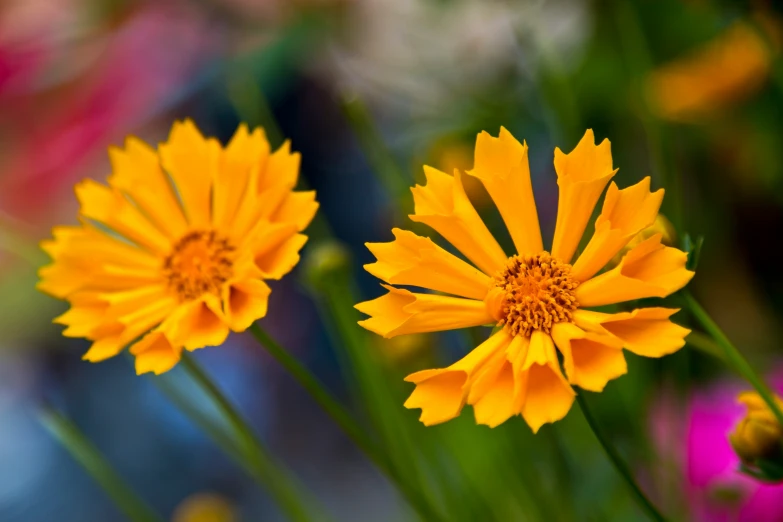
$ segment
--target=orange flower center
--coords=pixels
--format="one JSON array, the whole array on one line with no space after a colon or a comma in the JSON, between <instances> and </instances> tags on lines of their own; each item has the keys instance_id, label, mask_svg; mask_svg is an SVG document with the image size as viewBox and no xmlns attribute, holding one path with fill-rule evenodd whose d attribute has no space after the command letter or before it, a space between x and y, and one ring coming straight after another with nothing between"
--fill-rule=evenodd
<instances>
[{"instance_id":1,"label":"orange flower center","mask_svg":"<svg viewBox=\"0 0 783 522\"><path fill-rule=\"evenodd\" d=\"M215 231L194 231L188 233L175 244L171 253L165 260L163 267L164 274L168 281L169 287L176 292L181 300L189 300L197 298L206 293L212 293L219 296L221 287L233 274L233 260L232 255L235 249L226 239L219 237Z\"/></svg>"},{"instance_id":2,"label":"orange flower center","mask_svg":"<svg viewBox=\"0 0 783 522\"><path fill-rule=\"evenodd\" d=\"M505 269L495 277L494 284L485 301L490 312L500 325L505 325L512 335L530 336L534 330L541 330L549 334L553 325L560 322L573 322L573 312L579 307L575 295L575 290L579 283L571 278L571 265L552 258L547 251L537 255L512 256L508 261Z\"/></svg>"}]
</instances>

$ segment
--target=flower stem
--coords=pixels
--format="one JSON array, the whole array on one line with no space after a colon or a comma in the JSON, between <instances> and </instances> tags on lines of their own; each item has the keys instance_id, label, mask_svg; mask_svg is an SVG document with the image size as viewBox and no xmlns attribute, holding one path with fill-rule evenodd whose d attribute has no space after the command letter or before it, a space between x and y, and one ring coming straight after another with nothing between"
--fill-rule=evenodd
<instances>
[{"instance_id":1,"label":"flower stem","mask_svg":"<svg viewBox=\"0 0 783 522\"><path fill-rule=\"evenodd\" d=\"M123 514L132 522L163 522L163 518L157 514L141 499L134 492L113 469L96 448L70 419L53 409L46 407L40 414L41 421L44 426L67 450L76 461L83 467L111 498Z\"/></svg>"},{"instance_id":2,"label":"flower stem","mask_svg":"<svg viewBox=\"0 0 783 522\"><path fill-rule=\"evenodd\" d=\"M783 413L776 402L773 393L763 380L750 365L743 355L731 342L720 328L688 290L684 290L682 293L690 311L693 315L722 350L726 361L732 367L745 379L752 385L771 410L779 423L783 426Z\"/></svg>"},{"instance_id":3,"label":"flower stem","mask_svg":"<svg viewBox=\"0 0 783 522\"><path fill-rule=\"evenodd\" d=\"M311 372L273 339L267 332L256 323L248 329L259 343L268 351L313 398L334 421L338 426L377 467L390 478L416 509L429 520L436 520L440 517L419 494L412 490L404 480L396 474L377 445L356 422L340 403L331 395Z\"/></svg>"},{"instance_id":4,"label":"flower stem","mask_svg":"<svg viewBox=\"0 0 783 522\"><path fill-rule=\"evenodd\" d=\"M284 470L280 469L266 449L253 433L251 428L232 404L214 382L189 353L183 353L181 363L191 377L213 401L234 432L241 451L253 472L253 476L267 489L289 519L293 521L307 521L312 519L304 507L303 496L298 490L297 486Z\"/></svg>"},{"instance_id":5,"label":"flower stem","mask_svg":"<svg viewBox=\"0 0 783 522\"><path fill-rule=\"evenodd\" d=\"M626 463L622 459L610 441L602 433L595 419L590 411L582 394L577 394L576 398L585 419L610 460L616 469L626 482L632 491L639 505L649 517L649 518L658 522L665 522L665 519L644 493L636 482Z\"/></svg>"},{"instance_id":6,"label":"flower stem","mask_svg":"<svg viewBox=\"0 0 783 522\"><path fill-rule=\"evenodd\" d=\"M302 386L356 445L375 462L380 464L383 460L376 445L366 434L337 400L332 396L309 370L292 356L287 350L282 347L262 328L255 322L249 329L252 334L256 339L279 364L284 367L297 382Z\"/></svg>"}]
</instances>

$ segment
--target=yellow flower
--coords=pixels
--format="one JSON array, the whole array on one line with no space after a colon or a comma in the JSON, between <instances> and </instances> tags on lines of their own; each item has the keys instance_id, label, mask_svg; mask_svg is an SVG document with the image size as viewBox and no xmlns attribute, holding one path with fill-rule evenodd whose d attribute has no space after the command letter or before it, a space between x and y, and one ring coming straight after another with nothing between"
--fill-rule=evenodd
<instances>
[{"instance_id":1,"label":"yellow flower","mask_svg":"<svg viewBox=\"0 0 783 522\"><path fill-rule=\"evenodd\" d=\"M516 255L507 256L467 199L459 170L453 176L425 166L427 184L413 189L415 212L410 218L433 228L467 258L468 263L435 244L431 239L394 228L394 242L367 244L378 260L364 268L386 283L387 295L355 306L370 317L359 324L385 338L409 333L431 332L496 323L504 327L458 362L446 368L420 371L405 378L417 386L404 406L422 409L421 421L428 426L456 418L466 403L473 406L477 423L495 426L520 413L534 431L565 416L574 401L573 384L596 392L627 370L622 348L644 356L659 357L681 348L688 331L668 320L676 309L644 308L610 315L584 309L648 297L664 297L683 287L694 274L685 268L686 253L663 245L659 233L632 248L615 268L596 275L632 238L655 221L664 191L649 192L650 178L621 191L613 182L608 190L591 239L574 264L570 264L597 201L615 173L608 139L596 147L590 129L570 155L555 149L555 166L560 190L557 221L551 251L544 250L530 178L526 144L521 144L503 127L497 139L484 132L477 137L474 168L466 173L480 179L501 213L516 249ZM439 293L417 293L393 285L424 287ZM556 349L562 354L565 377L561 371Z\"/></svg>"},{"instance_id":2,"label":"yellow flower","mask_svg":"<svg viewBox=\"0 0 783 522\"><path fill-rule=\"evenodd\" d=\"M712 41L688 54L658 68L647 79L647 96L652 110L663 118L676 121L692 121L702 119L721 109L743 100L759 90L770 74L773 56L769 45L754 27L744 22L737 22ZM771 32L774 26L771 19L769 24L765 24Z\"/></svg>"},{"instance_id":3,"label":"yellow flower","mask_svg":"<svg viewBox=\"0 0 783 522\"><path fill-rule=\"evenodd\" d=\"M238 519L236 510L228 500L220 495L212 493L197 493L187 498L181 503L177 507L172 517L172 522L237 522Z\"/></svg>"},{"instance_id":4,"label":"yellow flower","mask_svg":"<svg viewBox=\"0 0 783 522\"><path fill-rule=\"evenodd\" d=\"M288 141L273 153L261 128L251 132L242 124L226 148L213 138L205 139L191 121L174 123L169 139L155 150L133 136L126 141L125 149L110 149L112 169L107 186L88 179L75 186L80 206L80 225L55 227L52 240L41 243L54 262L40 270L39 289L72 304L69 310L54 321L66 326L64 336L86 338L93 343L83 358L94 363L115 356L127 345L136 359L136 372L165 373L178 362L183 347L189 350L222 344L230 331L242 331L266 314L270 290L264 280L281 278L299 262L299 251L308 238L300 233L310 222L318 207L314 192L292 192L298 177L300 154L291 152Z\"/></svg>"},{"instance_id":5,"label":"yellow flower","mask_svg":"<svg viewBox=\"0 0 783 522\"><path fill-rule=\"evenodd\" d=\"M731 443L735 451L745 463L752 463L758 459L770 458L780 454L783 437L783 429L767 404L756 392L743 392L738 397L738 401L746 406L746 415L737 425L729 437ZM776 396L775 399L779 406L783 409L783 399Z\"/></svg>"}]
</instances>

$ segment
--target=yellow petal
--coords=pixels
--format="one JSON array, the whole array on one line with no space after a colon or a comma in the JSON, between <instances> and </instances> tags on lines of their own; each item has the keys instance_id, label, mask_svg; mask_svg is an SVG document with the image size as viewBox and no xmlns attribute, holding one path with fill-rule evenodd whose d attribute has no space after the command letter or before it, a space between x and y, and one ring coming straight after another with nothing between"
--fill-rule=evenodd
<instances>
[{"instance_id":1,"label":"yellow petal","mask_svg":"<svg viewBox=\"0 0 783 522\"><path fill-rule=\"evenodd\" d=\"M148 249L153 252L161 254L167 254L171 246L171 240L156 227L119 191L105 186L90 179L87 179L76 185L75 190L80 203L80 214L85 217L99 222L133 242Z\"/></svg>"},{"instance_id":2,"label":"yellow petal","mask_svg":"<svg viewBox=\"0 0 783 522\"><path fill-rule=\"evenodd\" d=\"M78 291L91 290L118 290L156 283L161 281L160 260L143 250L88 228L64 231L61 227L54 230L55 241L46 241L41 244L53 257L54 263L41 268L39 272L40 280L36 288L59 298L67 298Z\"/></svg>"},{"instance_id":3,"label":"yellow petal","mask_svg":"<svg viewBox=\"0 0 783 522\"><path fill-rule=\"evenodd\" d=\"M674 323L668 318L679 309L655 308L643 308L627 312L612 314L600 314L604 316L596 318L585 314L583 310L577 310L574 316L577 325L588 322L596 323L608 333L616 337L622 341L625 348L638 355L649 357L661 357L675 352L685 345L685 338L691 331Z\"/></svg>"},{"instance_id":4,"label":"yellow petal","mask_svg":"<svg viewBox=\"0 0 783 522\"><path fill-rule=\"evenodd\" d=\"M405 408L412 409L421 408L422 412L420 421L428 426L444 422L457 417L465 403L469 389L468 385L469 377L487 361L493 354L504 351L510 341L510 337L501 331L492 336L472 351L464 358L447 368L426 370L409 375L405 380L416 384L416 388L404 404Z\"/></svg>"},{"instance_id":5,"label":"yellow petal","mask_svg":"<svg viewBox=\"0 0 783 522\"><path fill-rule=\"evenodd\" d=\"M495 427L501 424L517 413L515 409L515 380L511 363L504 357L497 371L492 377L492 386L472 403L476 422L491 427Z\"/></svg>"},{"instance_id":6,"label":"yellow petal","mask_svg":"<svg viewBox=\"0 0 783 522\"><path fill-rule=\"evenodd\" d=\"M286 140L282 146L270 156L265 170L261 171L258 183L258 189L261 219L268 219L279 209L290 192L295 186L297 182L301 160L301 155L297 152L292 153L290 149L290 141Z\"/></svg>"},{"instance_id":7,"label":"yellow petal","mask_svg":"<svg viewBox=\"0 0 783 522\"><path fill-rule=\"evenodd\" d=\"M66 312L53 320L54 323L65 325L67 328L61 333L67 337L87 337L104 319L105 313L108 308L108 303L101 299L97 292L80 292L71 298L71 308Z\"/></svg>"},{"instance_id":8,"label":"yellow petal","mask_svg":"<svg viewBox=\"0 0 783 522\"><path fill-rule=\"evenodd\" d=\"M475 152L475 162L473 170L467 173L480 179L498 208L510 233L518 254L537 254L543 251L543 246L536 207L532 189L528 159L528 148L526 144L520 144L505 128L501 127L499 137L495 138L486 132L480 133L477 138Z\"/></svg>"},{"instance_id":9,"label":"yellow petal","mask_svg":"<svg viewBox=\"0 0 783 522\"><path fill-rule=\"evenodd\" d=\"M265 316L267 311L268 298L271 291L263 281L252 279L235 281L225 285L223 299L226 321L230 329L236 332L244 331L255 321Z\"/></svg>"},{"instance_id":10,"label":"yellow petal","mask_svg":"<svg viewBox=\"0 0 783 522\"><path fill-rule=\"evenodd\" d=\"M592 129L587 131L574 150L568 154L564 154L559 148L555 149L554 163L558 178L559 193L557 218L551 255L564 262L569 263L578 245L595 206L606 185L616 172L612 167L611 147L608 138L596 147Z\"/></svg>"},{"instance_id":11,"label":"yellow petal","mask_svg":"<svg viewBox=\"0 0 783 522\"><path fill-rule=\"evenodd\" d=\"M287 193L280 206L270 218L271 222L281 222L294 223L299 231L304 230L310 223L314 217L319 207L319 203L315 199L316 195L315 191L304 191L302 192L291 192Z\"/></svg>"},{"instance_id":12,"label":"yellow petal","mask_svg":"<svg viewBox=\"0 0 783 522\"><path fill-rule=\"evenodd\" d=\"M207 228L211 225L212 205L212 186L218 171L221 153L221 144L214 139L205 139L190 119L183 122L176 122L173 126L168 141L158 146L163 167L169 174L174 182L177 191L182 201L185 213L191 226L200 229Z\"/></svg>"},{"instance_id":13,"label":"yellow petal","mask_svg":"<svg viewBox=\"0 0 783 522\"><path fill-rule=\"evenodd\" d=\"M246 125L241 124L228 144L221 152L220 161L220 166L217 172L217 179L214 185L214 210L213 223L217 229L229 229L243 198L243 194L248 189L250 175L264 169L269 158L270 152L270 147L263 129L257 128L250 134Z\"/></svg>"},{"instance_id":14,"label":"yellow petal","mask_svg":"<svg viewBox=\"0 0 783 522\"><path fill-rule=\"evenodd\" d=\"M205 295L200 299L182 304L164 321L160 328L172 345L178 345L183 346L190 351L208 346L219 346L225 341L229 333L229 329L222 317L219 300L213 295Z\"/></svg>"},{"instance_id":15,"label":"yellow petal","mask_svg":"<svg viewBox=\"0 0 783 522\"><path fill-rule=\"evenodd\" d=\"M98 362L114 356L121 352L124 347L161 323L172 311L177 305L172 297L165 297L157 300L140 299L135 307L122 307L118 308L110 306L104 317L103 322L92 330L87 336L96 340L82 359L94 362Z\"/></svg>"},{"instance_id":16,"label":"yellow petal","mask_svg":"<svg viewBox=\"0 0 783 522\"><path fill-rule=\"evenodd\" d=\"M404 404L405 408L412 409L421 408L422 412L419 420L427 426L438 424L453 419L459 415L465 402L465 395L463 388L468 375L462 371L436 370L425 370L408 376L405 380L416 384L416 388Z\"/></svg>"},{"instance_id":17,"label":"yellow petal","mask_svg":"<svg viewBox=\"0 0 783 522\"><path fill-rule=\"evenodd\" d=\"M511 362L514 375L515 386L514 387L514 408L515 412L521 414L526 398L529 373L525 365L529 351L530 341L530 337L514 336L506 351L506 356L509 362Z\"/></svg>"},{"instance_id":18,"label":"yellow petal","mask_svg":"<svg viewBox=\"0 0 783 522\"><path fill-rule=\"evenodd\" d=\"M651 178L647 177L637 184L622 190L618 189L615 183L611 183L604 200L602 212L596 222L596 229L590 241L574 265L571 276L578 281L585 281L597 273L641 231L654 223L664 195L663 188L654 193L649 192Z\"/></svg>"},{"instance_id":19,"label":"yellow petal","mask_svg":"<svg viewBox=\"0 0 783 522\"><path fill-rule=\"evenodd\" d=\"M168 340L162 332L152 332L130 347L129 351L135 356L135 367L138 375L145 373L152 372L158 375L166 372L174 367L180 359L181 355L181 347L176 348L170 344Z\"/></svg>"},{"instance_id":20,"label":"yellow petal","mask_svg":"<svg viewBox=\"0 0 783 522\"><path fill-rule=\"evenodd\" d=\"M488 276L435 244L428 238L418 236L411 232L395 228L392 231L396 239L389 243L367 243L366 245L377 258L377 262L363 266L368 272L390 284L417 286L469 298L483 300L492 282Z\"/></svg>"},{"instance_id":21,"label":"yellow petal","mask_svg":"<svg viewBox=\"0 0 783 522\"><path fill-rule=\"evenodd\" d=\"M272 242L268 243L265 248L256 251L255 262L262 273L264 278L269 279L280 279L294 268L300 259L299 253L301 249L307 241L308 237L305 235L297 233L288 237L281 242L276 244Z\"/></svg>"},{"instance_id":22,"label":"yellow petal","mask_svg":"<svg viewBox=\"0 0 783 522\"><path fill-rule=\"evenodd\" d=\"M550 336L540 331L535 331L531 337L528 360L524 364L527 374L527 387L524 405L521 414L534 433L538 431L543 424L555 422L565 417L573 403L575 394L563 376L558 365L553 343ZM545 361L543 364L536 361Z\"/></svg>"},{"instance_id":23,"label":"yellow petal","mask_svg":"<svg viewBox=\"0 0 783 522\"><path fill-rule=\"evenodd\" d=\"M389 290L387 294L376 299L358 304L354 308L372 317L359 322L361 326L386 338L404 334L430 332L456 329L487 324L494 322L482 301L430 294L413 293L404 289L399 289L386 285L382 285Z\"/></svg>"},{"instance_id":24,"label":"yellow petal","mask_svg":"<svg viewBox=\"0 0 783 522\"><path fill-rule=\"evenodd\" d=\"M427 186L417 186L412 189L416 213L410 216L412 220L426 224L438 232L486 274L492 276L505 267L507 257L477 213L465 194L460 178L460 174L456 171L453 177L425 165L424 169L427 180Z\"/></svg>"},{"instance_id":25,"label":"yellow petal","mask_svg":"<svg viewBox=\"0 0 783 522\"><path fill-rule=\"evenodd\" d=\"M187 223L176 194L167 174L162 170L158 153L142 141L134 137L130 137L126 140L125 149L110 147L109 154L112 166L112 174L107 181L111 186L129 195L157 227L170 239L175 240L184 235L187 229Z\"/></svg>"},{"instance_id":26,"label":"yellow petal","mask_svg":"<svg viewBox=\"0 0 783 522\"><path fill-rule=\"evenodd\" d=\"M656 234L635 247L626 254L615 268L580 284L576 290L576 296L580 306L587 307L604 305L650 297L665 297L685 286L695 273L686 269L687 254L675 248L665 246L661 244L661 234Z\"/></svg>"},{"instance_id":27,"label":"yellow petal","mask_svg":"<svg viewBox=\"0 0 783 522\"><path fill-rule=\"evenodd\" d=\"M103 337L94 340L87 352L82 357L82 359L91 362L99 362L108 359L117 355L123 350L127 343L120 338L123 329L121 325L115 325L116 333L108 333Z\"/></svg>"},{"instance_id":28,"label":"yellow petal","mask_svg":"<svg viewBox=\"0 0 783 522\"><path fill-rule=\"evenodd\" d=\"M584 331L570 323L557 323L552 330L552 336L558 348L563 355L565 371L569 382L586 390L600 392L609 381L627 373L627 365L622 350L622 343L613 337Z\"/></svg>"}]
</instances>

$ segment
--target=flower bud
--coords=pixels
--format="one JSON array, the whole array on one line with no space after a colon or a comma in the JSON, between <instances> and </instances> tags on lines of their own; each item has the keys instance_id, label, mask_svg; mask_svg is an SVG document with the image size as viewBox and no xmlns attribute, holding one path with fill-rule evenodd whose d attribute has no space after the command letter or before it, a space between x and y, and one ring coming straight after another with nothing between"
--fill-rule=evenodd
<instances>
[{"instance_id":1,"label":"flower bud","mask_svg":"<svg viewBox=\"0 0 783 522\"><path fill-rule=\"evenodd\" d=\"M304 273L307 281L315 288L321 289L325 282L332 281L345 275L350 268L350 254L346 247L335 241L324 241L311 246L304 260Z\"/></svg>"},{"instance_id":2,"label":"flower bud","mask_svg":"<svg viewBox=\"0 0 783 522\"><path fill-rule=\"evenodd\" d=\"M771 410L761 397L756 392L744 392L738 396L738 401L748 407L745 416L736 426L733 432L729 435L729 439L737 455L748 465L760 460L770 460L781 456L781 450L783 443L783 429ZM777 403L783 408L783 400L776 396Z\"/></svg>"}]
</instances>

